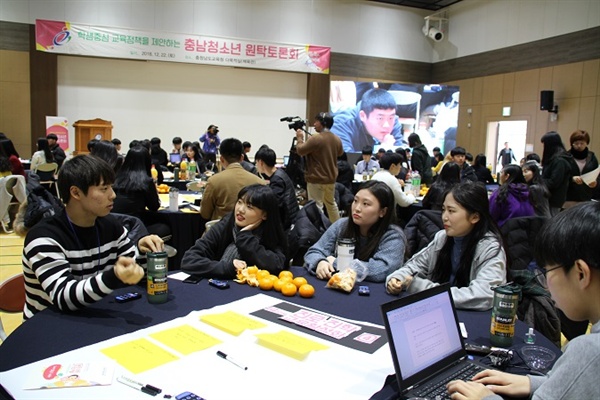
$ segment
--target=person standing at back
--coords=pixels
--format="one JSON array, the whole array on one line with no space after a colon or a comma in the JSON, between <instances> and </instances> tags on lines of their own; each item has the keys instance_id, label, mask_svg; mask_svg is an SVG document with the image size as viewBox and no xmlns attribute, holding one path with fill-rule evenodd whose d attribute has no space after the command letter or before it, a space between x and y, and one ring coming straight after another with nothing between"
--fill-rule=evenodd
<instances>
[{"instance_id":1,"label":"person standing at back","mask_svg":"<svg viewBox=\"0 0 600 400\"><path fill-rule=\"evenodd\" d=\"M216 165L216 153L221 143L221 141L218 135L219 130L217 126L210 124L207 130L199 139L203 144L204 160L207 165L210 161L211 162Z\"/></svg>"},{"instance_id":2,"label":"person standing at back","mask_svg":"<svg viewBox=\"0 0 600 400\"><path fill-rule=\"evenodd\" d=\"M588 132L583 130L577 130L571 134L570 139L571 149L567 152L572 155L571 162L571 177L566 199L568 203L565 207L574 205L579 202L589 201L592 197L594 188L597 186L597 181L593 181L587 184L583 181L581 176L598 168L598 160L593 152L588 149L590 140L590 136Z\"/></svg>"},{"instance_id":3,"label":"person standing at back","mask_svg":"<svg viewBox=\"0 0 600 400\"><path fill-rule=\"evenodd\" d=\"M572 156L566 152L561 137L557 132L551 131L542 136L541 140L544 146L542 161L542 178L550 193L549 204L551 216L557 215L562 208L566 200L570 177L571 177L571 162Z\"/></svg>"},{"instance_id":4,"label":"person standing at back","mask_svg":"<svg viewBox=\"0 0 600 400\"><path fill-rule=\"evenodd\" d=\"M234 138L227 138L221 143L220 150L220 161L225 170L214 175L208 179L202 199L200 213L203 219L207 221L221 218L234 209L240 190L246 186L254 184L267 184L264 180L253 174L245 170L240 163L243 159L243 151L242 142Z\"/></svg>"},{"instance_id":5,"label":"person standing at back","mask_svg":"<svg viewBox=\"0 0 600 400\"><path fill-rule=\"evenodd\" d=\"M505 146L500 152L498 158L498 162L502 161L501 162L502 166L503 167L511 163L512 160L517 161L511 148L509 148L509 143L505 141L504 146Z\"/></svg>"},{"instance_id":6,"label":"person standing at back","mask_svg":"<svg viewBox=\"0 0 600 400\"><path fill-rule=\"evenodd\" d=\"M408 138L408 142L412 150L411 166L413 171L418 171L421 177L421 183L425 184L429 186L432 182L431 160L426 147L422 143L418 134L412 133Z\"/></svg>"},{"instance_id":7,"label":"person standing at back","mask_svg":"<svg viewBox=\"0 0 600 400\"><path fill-rule=\"evenodd\" d=\"M305 179L307 183L307 190L309 199L315 200L318 206L322 209L324 204L327 210L329 221L334 222L340 218L338 209L335 199L335 184L338 173L337 166L337 159L343 152L341 140L329 130L333 124L334 120L333 117L326 113L319 113L316 117L313 125L315 129L319 134L309 137L307 141L304 140L304 132L301 128L296 131L297 145L297 153L301 156L306 156L306 166Z\"/></svg>"}]
</instances>

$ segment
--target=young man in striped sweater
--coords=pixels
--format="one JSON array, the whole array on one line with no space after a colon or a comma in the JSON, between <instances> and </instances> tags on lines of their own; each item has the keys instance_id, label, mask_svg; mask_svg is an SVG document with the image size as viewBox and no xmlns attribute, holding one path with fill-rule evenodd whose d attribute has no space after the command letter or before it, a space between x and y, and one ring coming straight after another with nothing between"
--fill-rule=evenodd
<instances>
[{"instance_id":1,"label":"young man in striped sweater","mask_svg":"<svg viewBox=\"0 0 600 400\"><path fill-rule=\"evenodd\" d=\"M24 319L29 319L36 313L48 307L54 306L63 311L71 311L83 308L111 293L114 289L138 283L144 277L144 270L136 262L135 257L138 253L136 245L128 239L126 229L110 213L116 196L111 186L115 176L114 171L106 162L93 156L84 155L73 158L61 167L58 178L58 189L65 206L64 210L37 223L28 233L25 240L22 259L25 279L26 301L24 309ZM156 234L140 238L137 245L141 253L163 250L163 242Z\"/></svg>"}]
</instances>

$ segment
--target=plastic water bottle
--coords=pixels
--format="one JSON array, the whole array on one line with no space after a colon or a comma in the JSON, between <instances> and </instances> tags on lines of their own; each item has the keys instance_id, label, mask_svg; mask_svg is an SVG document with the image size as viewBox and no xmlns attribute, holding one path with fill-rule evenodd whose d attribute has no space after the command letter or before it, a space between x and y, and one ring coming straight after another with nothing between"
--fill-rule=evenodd
<instances>
[{"instance_id":1,"label":"plastic water bottle","mask_svg":"<svg viewBox=\"0 0 600 400\"><path fill-rule=\"evenodd\" d=\"M147 293L148 303L157 304L165 303L168 298L168 284L167 280L168 264L168 257L167 253L163 251L164 252L153 252L147 253Z\"/></svg>"},{"instance_id":2,"label":"plastic water bottle","mask_svg":"<svg viewBox=\"0 0 600 400\"><path fill-rule=\"evenodd\" d=\"M169 211L176 212L177 212L179 208L178 209L179 204L178 203L179 189L172 187L171 187L169 191Z\"/></svg>"},{"instance_id":3,"label":"plastic water bottle","mask_svg":"<svg viewBox=\"0 0 600 400\"><path fill-rule=\"evenodd\" d=\"M196 172L197 166L196 161L192 159L189 163L188 166L188 180L194 180L196 176Z\"/></svg>"},{"instance_id":4,"label":"plastic water bottle","mask_svg":"<svg viewBox=\"0 0 600 400\"><path fill-rule=\"evenodd\" d=\"M412 176L412 188L414 192L415 197L418 197L420 194L421 176L420 176L418 171L414 170Z\"/></svg>"},{"instance_id":5,"label":"plastic water bottle","mask_svg":"<svg viewBox=\"0 0 600 400\"><path fill-rule=\"evenodd\" d=\"M490 341L493 346L506 348L512 346L515 331L516 317L517 310L521 289L516 285L508 284L494 288L494 294L490 333Z\"/></svg>"}]
</instances>

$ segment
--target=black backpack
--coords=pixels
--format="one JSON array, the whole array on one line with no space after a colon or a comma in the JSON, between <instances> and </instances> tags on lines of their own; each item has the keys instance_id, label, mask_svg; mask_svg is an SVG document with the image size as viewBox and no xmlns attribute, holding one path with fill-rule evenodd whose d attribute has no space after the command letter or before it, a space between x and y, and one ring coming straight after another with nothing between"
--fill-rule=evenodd
<instances>
[{"instance_id":1,"label":"black backpack","mask_svg":"<svg viewBox=\"0 0 600 400\"><path fill-rule=\"evenodd\" d=\"M329 220L319 208L314 200L310 200L299 210L295 223L290 230L288 236L288 259L292 259L292 265L298 266L303 264L305 254L310 247L316 243L331 224Z\"/></svg>"},{"instance_id":2,"label":"black backpack","mask_svg":"<svg viewBox=\"0 0 600 400\"><path fill-rule=\"evenodd\" d=\"M28 184L27 206L24 217L24 226L29 229L44 218L52 216L62 210L63 206L59 199L54 196L51 192L41 185L34 174L30 174Z\"/></svg>"}]
</instances>

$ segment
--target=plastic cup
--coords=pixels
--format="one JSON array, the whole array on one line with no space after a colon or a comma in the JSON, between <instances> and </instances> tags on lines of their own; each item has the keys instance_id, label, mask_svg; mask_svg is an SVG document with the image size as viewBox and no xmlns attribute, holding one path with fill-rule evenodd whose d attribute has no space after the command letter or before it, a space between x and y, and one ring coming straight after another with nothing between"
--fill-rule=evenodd
<instances>
[{"instance_id":1,"label":"plastic cup","mask_svg":"<svg viewBox=\"0 0 600 400\"><path fill-rule=\"evenodd\" d=\"M538 346L526 346L521 349L521 354L526 365L532 370L541 372L545 372L549 367L551 363L555 360L556 356L552 351L544 347Z\"/></svg>"}]
</instances>

